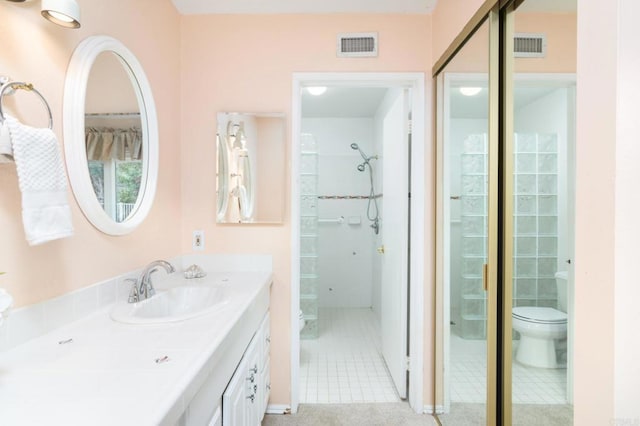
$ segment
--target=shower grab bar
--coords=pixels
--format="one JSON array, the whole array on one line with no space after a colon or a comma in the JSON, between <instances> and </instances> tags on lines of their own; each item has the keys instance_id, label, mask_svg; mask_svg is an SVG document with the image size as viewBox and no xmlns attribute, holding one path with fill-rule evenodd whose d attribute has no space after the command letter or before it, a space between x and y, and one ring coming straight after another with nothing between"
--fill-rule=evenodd
<instances>
[{"instance_id":1,"label":"shower grab bar","mask_svg":"<svg viewBox=\"0 0 640 426\"><path fill-rule=\"evenodd\" d=\"M381 194L376 194L372 196L370 195L318 195L317 198L319 199L330 200L334 200L357 199L375 199L382 198L383 195L380 193Z\"/></svg>"},{"instance_id":2,"label":"shower grab bar","mask_svg":"<svg viewBox=\"0 0 640 426\"><path fill-rule=\"evenodd\" d=\"M344 223L345 218L343 217L345 216L341 216L337 218L318 219L318 223L335 223L340 224Z\"/></svg>"}]
</instances>

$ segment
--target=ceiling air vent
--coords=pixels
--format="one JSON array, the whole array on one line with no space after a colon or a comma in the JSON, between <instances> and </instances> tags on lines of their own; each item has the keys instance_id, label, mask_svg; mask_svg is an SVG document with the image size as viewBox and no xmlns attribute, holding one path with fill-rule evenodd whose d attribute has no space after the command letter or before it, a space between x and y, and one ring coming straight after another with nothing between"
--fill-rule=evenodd
<instances>
[{"instance_id":1,"label":"ceiling air vent","mask_svg":"<svg viewBox=\"0 0 640 426\"><path fill-rule=\"evenodd\" d=\"M545 34L516 33L514 37L514 56L522 58L540 58L545 57L546 54L547 42Z\"/></svg>"},{"instance_id":2,"label":"ceiling air vent","mask_svg":"<svg viewBox=\"0 0 640 426\"><path fill-rule=\"evenodd\" d=\"M338 34L337 39L337 57L374 57L378 56L378 34L374 32L375 33L350 33Z\"/></svg>"}]
</instances>

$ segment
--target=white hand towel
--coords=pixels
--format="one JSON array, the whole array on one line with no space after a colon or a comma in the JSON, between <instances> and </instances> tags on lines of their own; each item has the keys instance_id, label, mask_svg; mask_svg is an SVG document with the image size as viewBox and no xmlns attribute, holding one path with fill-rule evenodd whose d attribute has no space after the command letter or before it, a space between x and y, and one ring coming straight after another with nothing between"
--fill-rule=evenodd
<instances>
[{"instance_id":1,"label":"white hand towel","mask_svg":"<svg viewBox=\"0 0 640 426\"><path fill-rule=\"evenodd\" d=\"M10 134L8 124L6 120L5 120L0 123L0 163L11 163L14 161L13 156L13 152Z\"/></svg>"},{"instance_id":2,"label":"white hand towel","mask_svg":"<svg viewBox=\"0 0 640 426\"><path fill-rule=\"evenodd\" d=\"M73 235L70 210L67 200L67 180L58 143L53 131L47 128L35 128L24 125L11 116L6 115L6 121L9 127L20 188L22 195L22 212L23 224L27 241L31 245L36 245L49 241Z\"/></svg>"}]
</instances>

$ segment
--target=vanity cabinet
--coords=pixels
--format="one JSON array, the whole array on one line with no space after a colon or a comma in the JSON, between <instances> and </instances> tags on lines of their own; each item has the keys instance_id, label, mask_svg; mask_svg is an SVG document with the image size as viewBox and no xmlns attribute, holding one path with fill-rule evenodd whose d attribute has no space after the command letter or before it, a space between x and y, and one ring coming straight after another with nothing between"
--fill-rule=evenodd
<instances>
[{"instance_id":1,"label":"vanity cabinet","mask_svg":"<svg viewBox=\"0 0 640 426\"><path fill-rule=\"evenodd\" d=\"M270 345L269 324L269 313L267 313L261 325L251 341L227 387L222 397L222 426L256 426L260 424L265 413L270 392L269 363L269 349Z\"/></svg>"},{"instance_id":2,"label":"vanity cabinet","mask_svg":"<svg viewBox=\"0 0 640 426\"><path fill-rule=\"evenodd\" d=\"M254 333L244 353L238 352L241 357L238 364L238 357L225 357L217 362L213 372L207 377L202 386L191 401L176 426L256 426L260 424L266 410L270 393L270 370L269 366L270 336L270 329L269 312L267 311L259 326ZM221 388L219 378L226 373L220 370L232 371L236 369L229 381L228 372Z\"/></svg>"}]
</instances>

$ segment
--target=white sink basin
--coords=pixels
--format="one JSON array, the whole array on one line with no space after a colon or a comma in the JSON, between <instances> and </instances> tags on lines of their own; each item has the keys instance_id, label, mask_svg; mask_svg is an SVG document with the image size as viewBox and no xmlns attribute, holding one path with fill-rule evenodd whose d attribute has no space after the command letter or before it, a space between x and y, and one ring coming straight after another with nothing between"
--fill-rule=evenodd
<instances>
[{"instance_id":1,"label":"white sink basin","mask_svg":"<svg viewBox=\"0 0 640 426\"><path fill-rule=\"evenodd\" d=\"M159 291L152 297L137 303L118 302L109 315L114 321L133 324L150 324L182 321L191 318L209 313L221 307L227 302L228 298L222 288L210 286L181 286Z\"/></svg>"}]
</instances>

